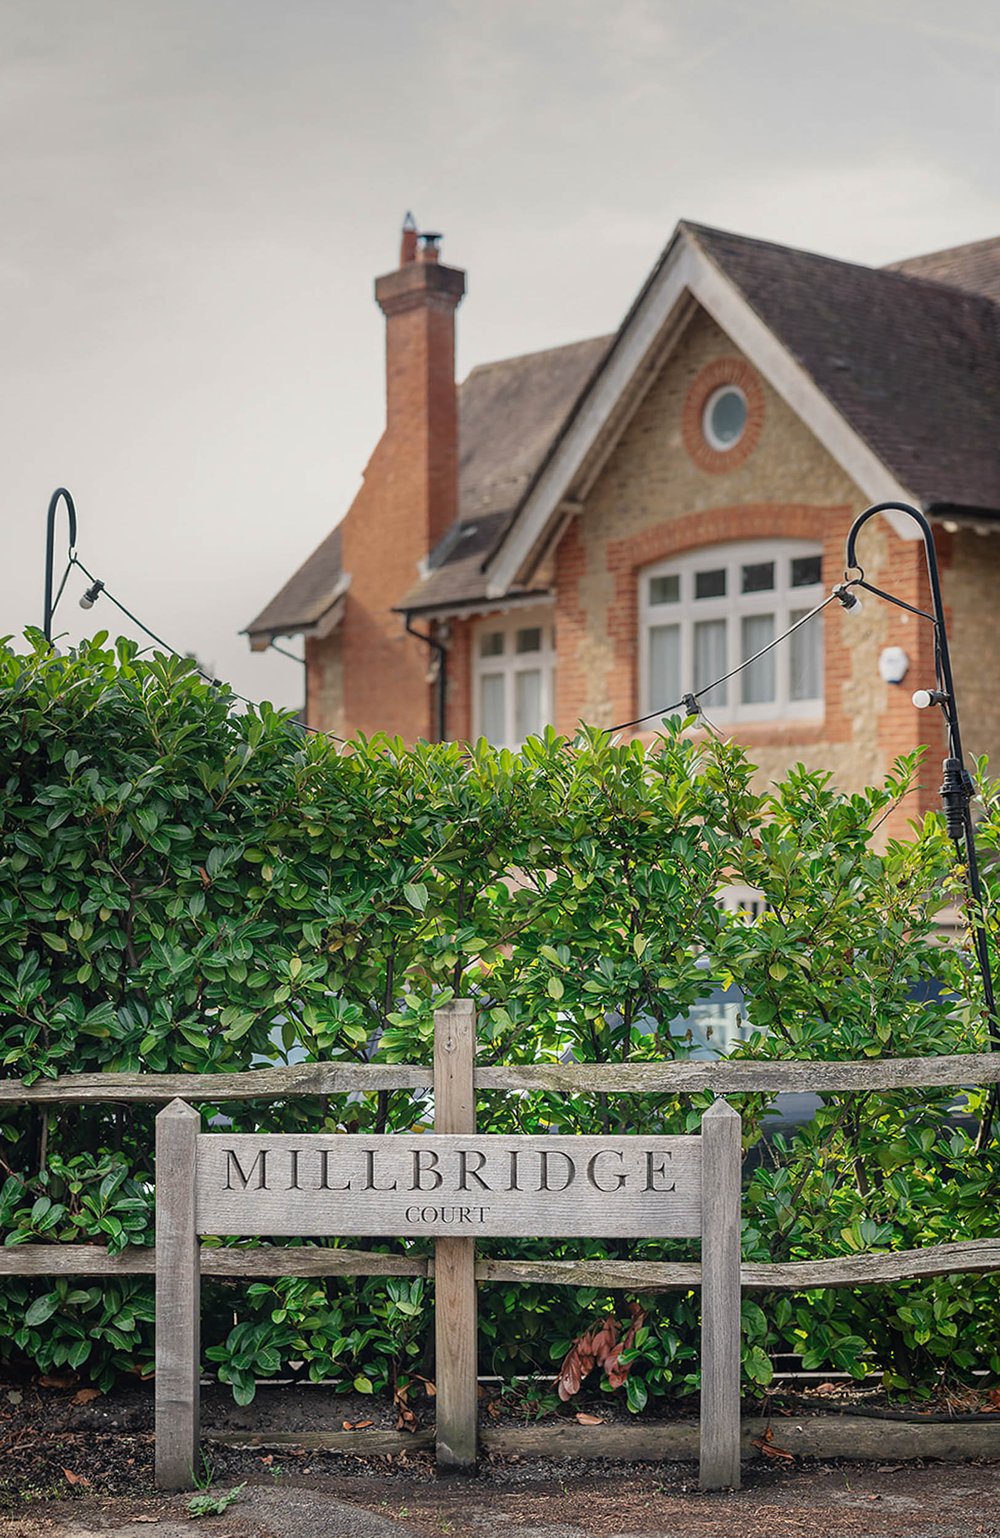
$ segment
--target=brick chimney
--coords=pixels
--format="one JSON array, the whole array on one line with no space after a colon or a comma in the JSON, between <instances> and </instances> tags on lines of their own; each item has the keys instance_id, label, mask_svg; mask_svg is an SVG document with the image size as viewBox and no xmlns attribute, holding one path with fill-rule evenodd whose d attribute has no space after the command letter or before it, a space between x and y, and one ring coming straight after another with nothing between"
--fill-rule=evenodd
<instances>
[{"instance_id":1,"label":"brick chimney","mask_svg":"<svg viewBox=\"0 0 1000 1538\"><path fill-rule=\"evenodd\" d=\"M389 731L410 739L435 736L435 716L427 645L405 633L402 618L392 608L418 580L420 565L458 517L458 422L455 374L455 312L465 292L465 273L440 263L440 234L419 232L409 213L401 229L400 268L375 280L375 297L386 318L386 428L365 473L365 483L343 523L343 568L351 576L342 630L343 664L343 718L351 731Z\"/></svg>"},{"instance_id":2,"label":"brick chimney","mask_svg":"<svg viewBox=\"0 0 1000 1538\"><path fill-rule=\"evenodd\" d=\"M458 512L458 426L455 375L455 312L465 292L465 272L442 265L439 259L440 234L418 232L409 213L403 225L399 269L375 280L375 298L386 317L386 427L394 458L405 464L414 532L420 530L421 544L416 560L424 558L456 520Z\"/></svg>"}]
</instances>

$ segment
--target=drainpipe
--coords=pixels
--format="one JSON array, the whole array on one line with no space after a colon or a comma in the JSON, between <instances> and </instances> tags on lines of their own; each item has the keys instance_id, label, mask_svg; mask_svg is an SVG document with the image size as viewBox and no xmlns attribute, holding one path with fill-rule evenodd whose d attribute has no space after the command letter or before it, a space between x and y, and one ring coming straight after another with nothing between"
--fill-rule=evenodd
<instances>
[{"instance_id":1,"label":"drainpipe","mask_svg":"<svg viewBox=\"0 0 1000 1538\"><path fill-rule=\"evenodd\" d=\"M438 664L437 679L436 738L437 742L446 742L446 700L447 678L446 667L447 647L431 633L418 631L412 626L412 616L410 611L406 611L404 615L406 632L425 643L437 653Z\"/></svg>"}]
</instances>

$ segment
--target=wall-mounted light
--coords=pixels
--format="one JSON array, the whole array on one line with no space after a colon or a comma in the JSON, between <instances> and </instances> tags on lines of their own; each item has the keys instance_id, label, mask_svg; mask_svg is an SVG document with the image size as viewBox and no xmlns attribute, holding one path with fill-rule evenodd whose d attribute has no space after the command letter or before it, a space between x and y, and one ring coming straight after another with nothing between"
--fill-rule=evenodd
<instances>
[{"instance_id":1,"label":"wall-mounted light","mask_svg":"<svg viewBox=\"0 0 1000 1538\"><path fill-rule=\"evenodd\" d=\"M878 661L879 674L885 683L895 685L901 684L909 668L909 657L903 648L899 646L887 646L881 651Z\"/></svg>"}]
</instances>

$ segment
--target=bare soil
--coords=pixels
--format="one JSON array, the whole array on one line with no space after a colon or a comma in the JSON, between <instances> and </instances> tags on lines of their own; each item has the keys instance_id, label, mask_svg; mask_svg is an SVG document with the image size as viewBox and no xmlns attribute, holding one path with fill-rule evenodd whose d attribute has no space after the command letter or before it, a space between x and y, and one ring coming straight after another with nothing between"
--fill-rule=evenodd
<instances>
[{"instance_id":1,"label":"bare soil","mask_svg":"<svg viewBox=\"0 0 1000 1538\"><path fill-rule=\"evenodd\" d=\"M213 1538L443 1538L783 1538L1000 1538L1000 1464L857 1463L759 1458L745 1469L743 1490L729 1495L702 1495L690 1465L503 1458L485 1459L475 1476L440 1478L429 1454L417 1451L369 1459L337 1453L210 1447L212 1493L245 1483L245 1490L223 1514L194 1520L187 1511L188 1496L163 1496L153 1486L152 1394L141 1383L106 1398L86 1399L77 1389L0 1383L0 1538L123 1538L151 1527L164 1538L203 1531ZM261 1390L254 1404L241 1410L223 1388L205 1387L203 1424L218 1430L321 1430L365 1420L384 1430L396 1424L389 1404L286 1386ZM430 1404L416 1404L418 1421L429 1425ZM606 1415L612 1407L603 1399L592 1406ZM504 1419L518 1412L507 1404Z\"/></svg>"}]
</instances>

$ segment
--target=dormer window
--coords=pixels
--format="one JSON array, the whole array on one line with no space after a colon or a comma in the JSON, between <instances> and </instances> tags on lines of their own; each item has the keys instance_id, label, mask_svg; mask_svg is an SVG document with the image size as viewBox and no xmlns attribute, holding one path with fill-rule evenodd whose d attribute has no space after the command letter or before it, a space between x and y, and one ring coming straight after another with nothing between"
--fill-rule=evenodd
<instances>
[{"instance_id":1,"label":"dormer window","mask_svg":"<svg viewBox=\"0 0 1000 1538\"><path fill-rule=\"evenodd\" d=\"M645 570L640 577L642 713L673 708L686 693L700 693L700 703L713 719L731 723L821 716L823 705L822 616L817 616L770 652L765 649L823 599L821 547L802 541L756 541L715 547L685 555ZM752 658L756 658L733 677L719 681Z\"/></svg>"}]
</instances>

